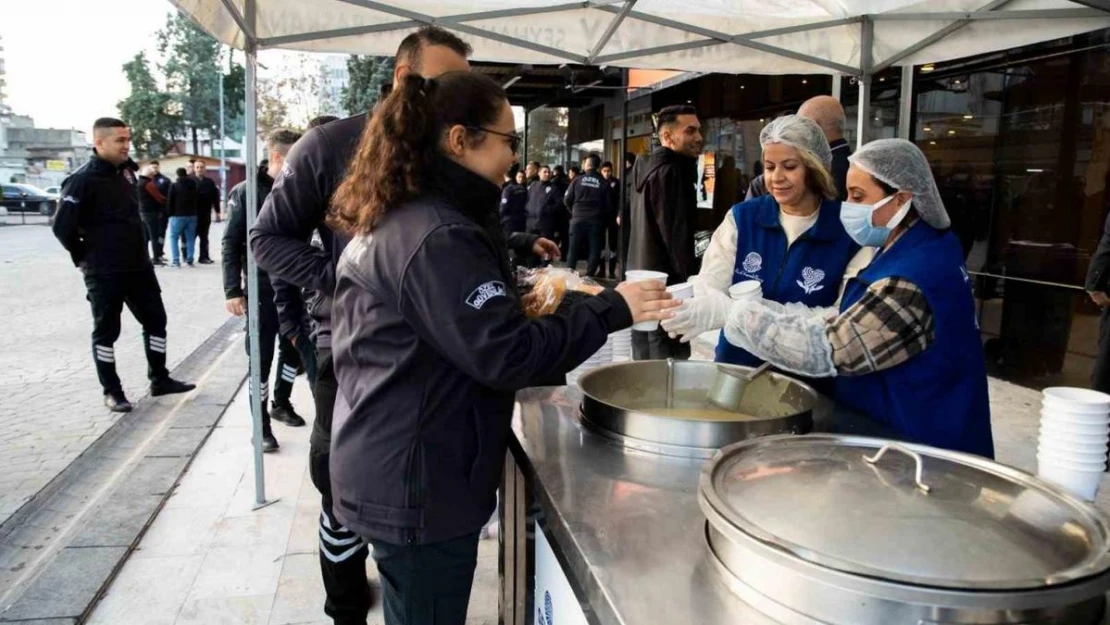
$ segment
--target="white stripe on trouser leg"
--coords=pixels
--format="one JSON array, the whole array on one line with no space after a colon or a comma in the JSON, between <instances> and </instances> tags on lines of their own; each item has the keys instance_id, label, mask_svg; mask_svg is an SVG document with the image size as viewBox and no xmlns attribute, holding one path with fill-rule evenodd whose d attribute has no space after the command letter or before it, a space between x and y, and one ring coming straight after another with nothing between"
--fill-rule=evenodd
<instances>
[{"instance_id":1,"label":"white stripe on trouser leg","mask_svg":"<svg viewBox=\"0 0 1110 625\"><path fill-rule=\"evenodd\" d=\"M283 365L282 374L282 379L287 382L291 383L294 382L296 375L296 369L287 365Z\"/></svg>"},{"instance_id":2,"label":"white stripe on trouser leg","mask_svg":"<svg viewBox=\"0 0 1110 625\"><path fill-rule=\"evenodd\" d=\"M162 337L150 336L149 339L149 347L151 351L166 354L166 339Z\"/></svg>"},{"instance_id":3,"label":"white stripe on trouser leg","mask_svg":"<svg viewBox=\"0 0 1110 625\"><path fill-rule=\"evenodd\" d=\"M337 524L333 530L332 525L325 514L321 514L319 531L320 541L320 551L328 560L334 563L340 563L350 558L366 545L362 537Z\"/></svg>"},{"instance_id":4,"label":"white stripe on trouser leg","mask_svg":"<svg viewBox=\"0 0 1110 625\"><path fill-rule=\"evenodd\" d=\"M114 348L110 347L105 347L97 345L94 345L96 354L96 359L101 362L110 363L115 363L114 354Z\"/></svg>"}]
</instances>

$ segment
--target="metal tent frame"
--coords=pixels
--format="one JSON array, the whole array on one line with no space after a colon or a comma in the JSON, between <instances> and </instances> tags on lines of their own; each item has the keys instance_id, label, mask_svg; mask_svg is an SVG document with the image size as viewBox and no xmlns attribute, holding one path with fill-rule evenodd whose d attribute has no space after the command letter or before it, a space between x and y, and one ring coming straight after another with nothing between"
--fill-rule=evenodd
<instances>
[{"instance_id":1,"label":"metal tent frame","mask_svg":"<svg viewBox=\"0 0 1110 625\"><path fill-rule=\"evenodd\" d=\"M1060 0L1058 9L1029 8L1013 10L1014 5L1030 5L1028 0L993 0L970 11L914 10L934 3L911 4L906 11L861 14L735 34L719 31L634 9L642 0L589 0L538 6L512 6L515 0L504 0L505 8L440 16L405 8L384 0L304 0L297 5L347 5L395 18L387 22L259 37L259 6L273 4L280 10L294 12L289 0L170 0L178 9L223 43L244 50L246 57L246 137L257 137L257 52L267 48L298 48L308 43L394 32L398 40L409 31L425 25L436 25L468 36L583 65L636 67L638 59L692 51L725 44L823 68L836 75L854 76L859 82L857 146L864 144L873 75L896 65L903 65L899 136L908 137L914 64L926 63L918 55L978 21L1009 20L1028 25L1028 39L1039 41L1060 37L1057 33L1040 34L1037 30L1045 20L1080 20L1085 26L1074 32L1110 27L1110 0ZM584 54L479 27L471 23L522 17L539 17L581 10L599 11L611 16L606 27ZM261 388L258 316L258 271L248 245L248 327L250 342L250 390L253 421L256 506L266 505L261 444ZM853 26L858 29L859 64L850 65L762 41L787 35ZM604 54L605 47L630 19L696 37L692 40ZM874 59L875 23L908 23L951 22L876 63ZM257 140L246 140L248 229L257 218ZM697 57L675 57L670 70L705 71ZM402 4L435 7L440 4L432 0L408 0ZM488 58L483 60L534 62L515 58ZM834 95L839 96L839 80L834 80ZM1000 44L993 49L1007 49L1011 44Z\"/></svg>"}]
</instances>

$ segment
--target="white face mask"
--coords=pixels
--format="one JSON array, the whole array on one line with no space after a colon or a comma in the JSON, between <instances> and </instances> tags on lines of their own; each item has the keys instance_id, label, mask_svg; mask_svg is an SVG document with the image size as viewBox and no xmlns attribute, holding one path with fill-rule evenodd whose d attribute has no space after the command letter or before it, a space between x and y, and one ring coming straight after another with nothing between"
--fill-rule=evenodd
<instances>
[{"instance_id":1,"label":"white face mask","mask_svg":"<svg viewBox=\"0 0 1110 625\"><path fill-rule=\"evenodd\" d=\"M858 245L865 247L881 247L908 213L912 200L907 200L885 226L875 226L872 221L874 212L881 208L893 200L895 196L891 195L873 205L848 202L842 202L840 216L842 224L849 235Z\"/></svg>"}]
</instances>

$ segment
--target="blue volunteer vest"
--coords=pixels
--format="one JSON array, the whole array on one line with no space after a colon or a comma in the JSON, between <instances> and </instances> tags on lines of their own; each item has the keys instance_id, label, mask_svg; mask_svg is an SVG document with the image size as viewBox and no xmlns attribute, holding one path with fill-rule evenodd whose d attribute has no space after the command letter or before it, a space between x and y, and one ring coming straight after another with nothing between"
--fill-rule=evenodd
<instances>
[{"instance_id":1,"label":"blue volunteer vest","mask_svg":"<svg viewBox=\"0 0 1110 625\"><path fill-rule=\"evenodd\" d=\"M798 238L788 250L785 232L780 223L779 206L772 196L766 195L735 205L731 210L737 226L737 251L732 283L756 279L762 283L763 298L784 304L798 302L810 307L827 307L835 304L846 267L860 248L847 234L840 221L840 201L826 200L822 202L816 223ZM763 361L747 351L730 343L722 331L716 351L715 361L757 367ZM831 385L826 382L827 390L831 393Z\"/></svg>"},{"instance_id":2,"label":"blue volunteer vest","mask_svg":"<svg viewBox=\"0 0 1110 625\"><path fill-rule=\"evenodd\" d=\"M962 249L955 235L937 230L919 221L888 250L878 255L869 267L848 284L841 305L841 312L860 300L870 285L881 279L896 276L910 281L922 290L934 317L935 339L925 351L892 368L866 375L837 377L835 397L838 401L892 427L911 441L942 448L973 453L990 458L994 457L986 370L969 277L964 266Z\"/></svg>"}]
</instances>

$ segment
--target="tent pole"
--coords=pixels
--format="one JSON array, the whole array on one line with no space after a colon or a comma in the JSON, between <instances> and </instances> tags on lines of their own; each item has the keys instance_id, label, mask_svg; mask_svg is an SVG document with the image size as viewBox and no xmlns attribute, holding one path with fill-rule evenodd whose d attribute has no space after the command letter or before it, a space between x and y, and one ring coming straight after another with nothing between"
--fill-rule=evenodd
<instances>
[{"instance_id":1,"label":"tent pole","mask_svg":"<svg viewBox=\"0 0 1110 625\"><path fill-rule=\"evenodd\" d=\"M841 75L837 73L833 73L831 76L831 91L830 95L838 101L841 101L842 83L842 79Z\"/></svg>"},{"instance_id":2,"label":"tent pole","mask_svg":"<svg viewBox=\"0 0 1110 625\"><path fill-rule=\"evenodd\" d=\"M618 215L623 214L625 203L630 200L627 196L628 185L627 176L631 173L627 169L627 155L630 151L627 145L628 137L629 84L629 71L626 67L622 72L623 77L621 94L622 102L622 116L620 149L618 153L619 162L618 166L620 185L619 194ZM623 232L630 227L630 223L621 223L618 229L618 257L620 261L621 279L625 278L627 251L624 244L625 239Z\"/></svg>"},{"instance_id":3,"label":"tent pole","mask_svg":"<svg viewBox=\"0 0 1110 625\"><path fill-rule=\"evenodd\" d=\"M859 94L857 124L857 150L867 142L867 129L869 124L872 72L873 32L874 24L870 17L865 17L861 23L861 42L859 86Z\"/></svg>"},{"instance_id":4,"label":"tent pole","mask_svg":"<svg viewBox=\"0 0 1110 625\"><path fill-rule=\"evenodd\" d=\"M900 103L898 122L898 137L904 139L913 141L912 132L911 118L913 110L914 88L913 82L914 74L914 65L907 65L902 67L901 83L900 88Z\"/></svg>"},{"instance_id":5,"label":"tent pole","mask_svg":"<svg viewBox=\"0 0 1110 625\"><path fill-rule=\"evenodd\" d=\"M529 161L528 157L529 141L529 131L530 115L531 111L526 107L523 107L524 113L524 126L522 154L524 162L522 166L526 166Z\"/></svg>"},{"instance_id":6,"label":"tent pole","mask_svg":"<svg viewBox=\"0 0 1110 625\"><path fill-rule=\"evenodd\" d=\"M247 285L249 360L249 395L252 419L255 490L255 510L271 502L266 502L263 458L262 453L262 417L263 401L261 395L261 359L259 317L259 294L258 269L249 244L247 250ZM245 97L245 119L246 125L244 142L247 189L246 208L248 239L250 229L256 220L258 210L257 179L257 109L256 105L257 75L257 43L253 37L248 37L246 46ZM255 18L255 0L247 0L245 16L248 25L253 26Z\"/></svg>"}]
</instances>

